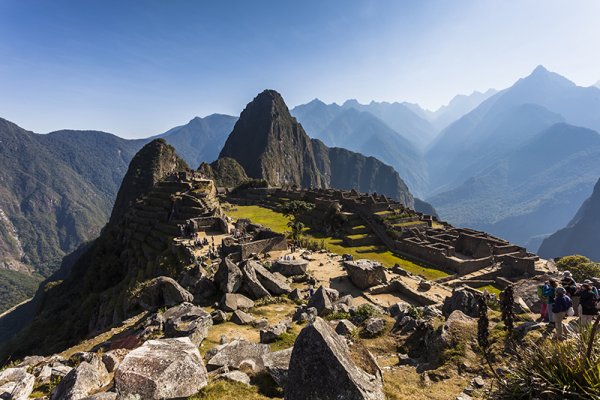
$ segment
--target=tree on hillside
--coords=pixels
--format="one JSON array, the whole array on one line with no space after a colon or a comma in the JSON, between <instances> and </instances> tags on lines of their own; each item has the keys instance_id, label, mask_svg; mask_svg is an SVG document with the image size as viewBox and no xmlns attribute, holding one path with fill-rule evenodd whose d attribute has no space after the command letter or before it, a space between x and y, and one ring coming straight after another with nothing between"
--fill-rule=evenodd
<instances>
[{"instance_id":1,"label":"tree on hillside","mask_svg":"<svg viewBox=\"0 0 600 400\"><path fill-rule=\"evenodd\" d=\"M292 241L296 245L300 242L303 230L305 226L299 219L302 214L307 212L314 208L313 204L302 201L297 200L293 200L287 202L281 206L280 210L289 220L286 226L290 227L291 231L289 236Z\"/></svg>"},{"instance_id":2,"label":"tree on hillside","mask_svg":"<svg viewBox=\"0 0 600 400\"><path fill-rule=\"evenodd\" d=\"M600 263L593 262L587 257L580 255L574 255L570 256L566 256L559 259L556 264L557 268L561 271L570 271L577 282L581 282L584 280L594 278L600 278Z\"/></svg>"}]
</instances>

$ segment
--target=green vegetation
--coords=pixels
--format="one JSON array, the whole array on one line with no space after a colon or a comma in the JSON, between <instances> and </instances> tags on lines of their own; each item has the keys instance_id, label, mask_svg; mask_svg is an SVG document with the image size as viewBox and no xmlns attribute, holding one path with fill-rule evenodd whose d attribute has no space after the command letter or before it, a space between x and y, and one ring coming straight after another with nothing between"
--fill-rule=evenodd
<instances>
[{"instance_id":1,"label":"green vegetation","mask_svg":"<svg viewBox=\"0 0 600 400\"><path fill-rule=\"evenodd\" d=\"M264 400L269 398L259 393L258 388L240 383L222 380L212 382L201 390L197 395L188 398L188 400L223 400L227 399L246 400Z\"/></svg>"},{"instance_id":2,"label":"green vegetation","mask_svg":"<svg viewBox=\"0 0 600 400\"><path fill-rule=\"evenodd\" d=\"M33 296L43 278L36 274L32 275L10 270L0 270L0 313L1 313L9 309L15 305L24 301Z\"/></svg>"},{"instance_id":3,"label":"green vegetation","mask_svg":"<svg viewBox=\"0 0 600 400\"><path fill-rule=\"evenodd\" d=\"M494 285L487 285L479 287L477 289L483 292L483 291L487 290L488 293L493 294L497 296L499 296L499 295L502 291L501 289Z\"/></svg>"},{"instance_id":4,"label":"green vegetation","mask_svg":"<svg viewBox=\"0 0 600 400\"><path fill-rule=\"evenodd\" d=\"M277 351L287 349L294 346L295 341L299 333L295 331L291 331L283 334L274 342L270 344L271 351Z\"/></svg>"},{"instance_id":5,"label":"green vegetation","mask_svg":"<svg viewBox=\"0 0 600 400\"><path fill-rule=\"evenodd\" d=\"M448 276L448 273L441 270L420 265L397 256L383 246L364 246L350 247L345 245L342 239L334 238L312 230L308 230L304 232L304 236L323 242L325 248L329 251L338 254L350 254L356 259L364 258L377 261L388 267L397 264L404 269L414 274L423 276L428 279L433 280ZM287 224L288 220L280 213L267 208L251 205L253 206L231 206L226 212L231 218L247 218L256 223L262 224L276 232L283 233L287 231Z\"/></svg>"},{"instance_id":6,"label":"green vegetation","mask_svg":"<svg viewBox=\"0 0 600 400\"><path fill-rule=\"evenodd\" d=\"M577 255L562 257L556 264L557 268L562 271L569 270L572 274L574 279L578 282L595 277L600 277L600 263L595 263L585 256Z\"/></svg>"},{"instance_id":7,"label":"green vegetation","mask_svg":"<svg viewBox=\"0 0 600 400\"><path fill-rule=\"evenodd\" d=\"M340 320L345 319L350 320L351 316L349 313L345 312L337 311L339 312L334 312L324 317L324 319L329 320L327 321Z\"/></svg>"},{"instance_id":8,"label":"green vegetation","mask_svg":"<svg viewBox=\"0 0 600 400\"><path fill-rule=\"evenodd\" d=\"M353 316L352 321L357 325L359 325L366 320L372 317L379 316L380 314L378 310L372 305L368 303L366 303L359 306L356 310Z\"/></svg>"}]
</instances>

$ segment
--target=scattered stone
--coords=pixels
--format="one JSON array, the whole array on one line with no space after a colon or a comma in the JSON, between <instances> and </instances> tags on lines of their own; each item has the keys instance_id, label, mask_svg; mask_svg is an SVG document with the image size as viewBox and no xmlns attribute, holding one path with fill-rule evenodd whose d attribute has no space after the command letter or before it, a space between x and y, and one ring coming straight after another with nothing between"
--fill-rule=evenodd
<instances>
[{"instance_id":1,"label":"scattered stone","mask_svg":"<svg viewBox=\"0 0 600 400\"><path fill-rule=\"evenodd\" d=\"M287 382L285 388L286 400L322 399L320 400L355 399L384 400L382 373L371 354L366 349L360 364L368 370L360 369L352 359L349 348L345 340L337 334L333 330L324 320L317 318L313 324L306 327L302 330L295 343L290 360Z\"/></svg>"},{"instance_id":2,"label":"scattered stone","mask_svg":"<svg viewBox=\"0 0 600 400\"><path fill-rule=\"evenodd\" d=\"M292 354L293 348L290 348L282 350L268 353L263 356L263 363L267 372L280 387L285 387L286 381L288 374L290 359Z\"/></svg>"},{"instance_id":3,"label":"scattered stone","mask_svg":"<svg viewBox=\"0 0 600 400\"><path fill-rule=\"evenodd\" d=\"M115 371L120 363L124 358L129 351L126 349L118 349L112 350L107 352L102 355L102 360L108 372L111 373Z\"/></svg>"},{"instance_id":4,"label":"scattered stone","mask_svg":"<svg viewBox=\"0 0 600 400\"><path fill-rule=\"evenodd\" d=\"M473 387L469 386L468 386L463 389L463 393L464 393L468 395L472 395L475 390Z\"/></svg>"},{"instance_id":5,"label":"scattered stone","mask_svg":"<svg viewBox=\"0 0 600 400\"><path fill-rule=\"evenodd\" d=\"M346 319L342 319L337 323L335 328L335 332L343 336L348 336L352 334L357 328L353 323Z\"/></svg>"},{"instance_id":6,"label":"scattered stone","mask_svg":"<svg viewBox=\"0 0 600 400\"><path fill-rule=\"evenodd\" d=\"M26 356L20 363L16 365L17 368L26 367L32 368L39 365L46 361L45 357L41 356Z\"/></svg>"},{"instance_id":7,"label":"scattered stone","mask_svg":"<svg viewBox=\"0 0 600 400\"><path fill-rule=\"evenodd\" d=\"M235 310L237 311L234 311L230 319L230 321L236 324L241 325L245 325L250 324L254 321L254 317L253 317L249 314L245 312L240 310Z\"/></svg>"},{"instance_id":8,"label":"scattered stone","mask_svg":"<svg viewBox=\"0 0 600 400\"><path fill-rule=\"evenodd\" d=\"M211 317L213 321L213 324L218 324L227 321L228 316L227 315L224 311L220 310L216 310L211 313Z\"/></svg>"},{"instance_id":9,"label":"scattered stone","mask_svg":"<svg viewBox=\"0 0 600 400\"><path fill-rule=\"evenodd\" d=\"M355 261L345 261L344 266L352 283L360 289L365 290L371 287L386 283L387 283L387 278L385 274L385 268L380 263L369 260L362 259Z\"/></svg>"},{"instance_id":10,"label":"scattered stone","mask_svg":"<svg viewBox=\"0 0 600 400\"><path fill-rule=\"evenodd\" d=\"M226 257L221 262L217 271L214 276L214 282L223 293L235 293L242 287L243 274L239 267L228 258Z\"/></svg>"},{"instance_id":11,"label":"scattered stone","mask_svg":"<svg viewBox=\"0 0 600 400\"><path fill-rule=\"evenodd\" d=\"M189 338L175 338L173 339L149 340L142 346L130 352L115 371L115 385L119 398L146 399L152 400L188 397L197 393L202 387L206 386L208 379L207 372L197 346L193 344Z\"/></svg>"},{"instance_id":12,"label":"scattered stone","mask_svg":"<svg viewBox=\"0 0 600 400\"><path fill-rule=\"evenodd\" d=\"M253 372L259 372L264 369L263 356L270 352L269 346L264 344L259 344L253 343L243 340L234 340L224 345L218 346L210 357L207 363L208 370L213 370L225 366L236 369L240 369L244 364L252 366Z\"/></svg>"},{"instance_id":13,"label":"scattered stone","mask_svg":"<svg viewBox=\"0 0 600 400\"><path fill-rule=\"evenodd\" d=\"M465 393L462 393L456 397L456 400L472 400L472 397Z\"/></svg>"},{"instance_id":14,"label":"scattered stone","mask_svg":"<svg viewBox=\"0 0 600 400\"><path fill-rule=\"evenodd\" d=\"M547 323L543 322L527 321L521 324L520 324L515 327L515 333L521 336L523 336L529 332L546 328L547 324Z\"/></svg>"},{"instance_id":15,"label":"scattered stone","mask_svg":"<svg viewBox=\"0 0 600 400\"><path fill-rule=\"evenodd\" d=\"M250 377L245 373L241 371L236 370L225 373L216 376L215 380L225 380L242 383L246 385L250 385Z\"/></svg>"},{"instance_id":16,"label":"scattered stone","mask_svg":"<svg viewBox=\"0 0 600 400\"><path fill-rule=\"evenodd\" d=\"M254 307L254 301L243 295L239 294L225 293L221 299L220 303L220 307L222 311L228 312L232 312L240 309L244 310L248 310Z\"/></svg>"},{"instance_id":17,"label":"scattered stone","mask_svg":"<svg viewBox=\"0 0 600 400\"><path fill-rule=\"evenodd\" d=\"M431 282L425 280L421 280L417 288L421 291L427 291L431 289L432 287L432 286Z\"/></svg>"},{"instance_id":18,"label":"scattered stone","mask_svg":"<svg viewBox=\"0 0 600 400\"><path fill-rule=\"evenodd\" d=\"M103 387L110 383L110 376L103 363L99 357L95 356L89 361L84 361L76 368L70 371L60 382L52 394L51 400L76 400L84 398L98 391Z\"/></svg>"},{"instance_id":19,"label":"scattered stone","mask_svg":"<svg viewBox=\"0 0 600 400\"><path fill-rule=\"evenodd\" d=\"M35 381L35 377L27 372L27 367L12 368L8 368L0 372L0 399L23 400L27 400L33 391Z\"/></svg>"},{"instance_id":20,"label":"scattered stone","mask_svg":"<svg viewBox=\"0 0 600 400\"><path fill-rule=\"evenodd\" d=\"M192 302L194 298L192 294L179 285L176 281L168 277L161 276L153 279L143 288L139 297L138 302L141 307L147 310L154 311L162 307L171 307L184 302Z\"/></svg>"},{"instance_id":21,"label":"scattered stone","mask_svg":"<svg viewBox=\"0 0 600 400\"><path fill-rule=\"evenodd\" d=\"M477 298L475 292L465 287L454 289L451 296L445 298L442 308L442 312L445 317L448 317L453 311L458 310L469 316L474 317L478 317L478 307Z\"/></svg>"},{"instance_id":22,"label":"scattered stone","mask_svg":"<svg viewBox=\"0 0 600 400\"><path fill-rule=\"evenodd\" d=\"M388 308L388 311L392 317L398 318L402 318L410 310L411 306L411 305L403 301L399 301Z\"/></svg>"},{"instance_id":23,"label":"scattered stone","mask_svg":"<svg viewBox=\"0 0 600 400\"><path fill-rule=\"evenodd\" d=\"M265 289L266 289L273 295L285 295L291 292L292 290L288 283L283 279L272 273L262 266L259 262L253 261L248 261L248 265L249 263L253 269L259 281Z\"/></svg>"},{"instance_id":24,"label":"scattered stone","mask_svg":"<svg viewBox=\"0 0 600 400\"><path fill-rule=\"evenodd\" d=\"M262 329L266 329L269 325L269 323L267 319L263 318L261 319L255 320L252 322L252 326L257 329L261 330Z\"/></svg>"},{"instance_id":25,"label":"scattered stone","mask_svg":"<svg viewBox=\"0 0 600 400\"><path fill-rule=\"evenodd\" d=\"M297 288L293 290L292 291L288 296L289 299L293 301L299 301L303 299L303 297L301 294L299 289Z\"/></svg>"},{"instance_id":26,"label":"scattered stone","mask_svg":"<svg viewBox=\"0 0 600 400\"><path fill-rule=\"evenodd\" d=\"M383 319L379 318L373 318L373 317L366 320L364 324L363 332L367 335L371 337L377 336L383 333L385 327L385 323Z\"/></svg>"},{"instance_id":27,"label":"scattered stone","mask_svg":"<svg viewBox=\"0 0 600 400\"><path fill-rule=\"evenodd\" d=\"M85 398L81 400L116 400L117 398L117 393L113 392L101 392Z\"/></svg>"},{"instance_id":28,"label":"scattered stone","mask_svg":"<svg viewBox=\"0 0 600 400\"><path fill-rule=\"evenodd\" d=\"M182 337L187 336L197 347L207 337L209 328L212 326L212 319L210 315L200 307L194 305L190 303L183 303L179 305L171 308L164 312L163 316L165 320L165 333L166 337Z\"/></svg>"},{"instance_id":29,"label":"scattered stone","mask_svg":"<svg viewBox=\"0 0 600 400\"><path fill-rule=\"evenodd\" d=\"M275 341L285 333L291 328L291 320L285 320L260 331L260 343L270 343Z\"/></svg>"},{"instance_id":30,"label":"scattered stone","mask_svg":"<svg viewBox=\"0 0 600 400\"><path fill-rule=\"evenodd\" d=\"M306 274L309 262L303 259L289 260L281 260L276 261L273 266L274 270L288 277L293 276L297 276Z\"/></svg>"},{"instance_id":31,"label":"scattered stone","mask_svg":"<svg viewBox=\"0 0 600 400\"><path fill-rule=\"evenodd\" d=\"M483 378L480 376L476 376L476 377L472 379L472 383L475 387L479 388L483 388L485 386L485 382Z\"/></svg>"},{"instance_id":32,"label":"scattered stone","mask_svg":"<svg viewBox=\"0 0 600 400\"><path fill-rule=\"evenodd\" d=\"M325 316L333 312L333 307L332 302L329 296L327 291L325 290L324 286L320 286L310 299L307 306L310 308L313 307L317 310L317 316Z\"/></svg>"},{"instance_id":33,"label":"scattered stone","mask_svg":"<svg viewBox=\"0 0 600 400\"><path fill-rule=\"evenodd\" d=\"M253 298L259 299L265 297L270 297L271 295L268 290L264 287L258 279L256 272L253 267L254 261L249 260L244 263L242 270L244 278L243 286L246 292L248 292Z\"/></svg>"},{"instance_id":34,"label":"scattered stone","mask_svg":"<svg viewBox=\"0 0 600 400\"><path fill-rule=\"evenodd\" d=\"M400 353L398 355L399 362L398 360L398 365L406 365L413 366L417 365L417 361L410 357L409 356L408 354Z\"/></svg>"}]
</instances>

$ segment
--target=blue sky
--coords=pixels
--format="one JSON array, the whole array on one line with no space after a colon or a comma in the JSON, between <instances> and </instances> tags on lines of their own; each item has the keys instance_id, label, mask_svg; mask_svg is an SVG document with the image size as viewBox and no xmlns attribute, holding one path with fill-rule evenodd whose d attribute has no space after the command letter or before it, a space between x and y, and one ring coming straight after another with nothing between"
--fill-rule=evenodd
<instances>
[{"instance_id":1,"label":"blue sky","mask_svg":"<svg viewBox=\"0 0 600 400\"><path fill-rule=\"evenodd\" d=\"M0 116L30 130L43 133L63 128L104 130L125 137L144 137L163 132L192 118L217 112L237 115L259 91L269 87L281 92L290 107L317 97L327 102L356 98L360 101L412 101L434 110L457 94L508 86L540 64L586 87L600 80L600 1L519 0L477 1L324 0L314 1L250 0L228 1L70 1L0 0Z\"/></svg>"}]
</instances>

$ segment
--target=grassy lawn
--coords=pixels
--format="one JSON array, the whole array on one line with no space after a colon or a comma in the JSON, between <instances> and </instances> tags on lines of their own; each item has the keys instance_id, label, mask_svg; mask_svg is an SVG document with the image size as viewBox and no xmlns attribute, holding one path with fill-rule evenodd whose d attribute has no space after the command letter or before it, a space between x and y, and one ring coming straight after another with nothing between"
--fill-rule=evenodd
<instances>
[{"instance_id":1,"label":"grassy lawn","mask_svg":"<svg viewBox=\"0 0 600 400\"><path fill-rule=\"evenodd\" d=\"M487 290L489 293L494 294L498 296L501 292L502 290L497 287L493 285L484 285L486 286L478 287L477 289L483 292L485 290Z\"/></svg>"},{"instance_id":2,"label":"grassy lawn","mask_svg":"<svg viewBox=\"0 0 600 400\"><path fill-rule=\"evenodd\" d=\"M422 266L408 260L398 257L386 248L381 246L365 246L349 247L345 245L341 239L334 238L325 236L319 233L310 230L304 233L308 237L318 241L323 240L328 251L338 254L350 254L356 259L363 258L377 261L388 267L392 267L396 263L408 271L414 274L423 276L428 279L433 280L448 276L446 272L433 268ZM285 232L289 230L287 226L288 220L282 214L266 208L258 206L231 206L234 210L226 213L233 218L246 218L270 228L274 231L279 232Z\"/></svg>"}]
</instances>

